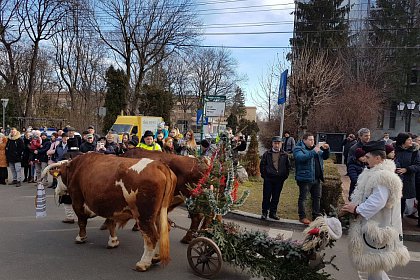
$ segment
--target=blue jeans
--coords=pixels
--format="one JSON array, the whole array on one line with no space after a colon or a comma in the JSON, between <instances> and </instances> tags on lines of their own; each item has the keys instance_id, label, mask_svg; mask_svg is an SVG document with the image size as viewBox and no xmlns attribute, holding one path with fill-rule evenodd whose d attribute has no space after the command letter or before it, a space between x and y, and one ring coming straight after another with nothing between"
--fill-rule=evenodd
<instances>
[{"instance_id":1,"label":"blue jeans","mask_svg":"<svg viewBox=\"0 0 420 280\"><path fill-rule=\"evenodd\" d=\"M265 179L264 177L263 190L262 213L267 214L268 210L269 210L271 214L276 214L281 192L283 187L283 184L285 180L284 178L268 177L266 177Z\"/></svg>"},{"instance_id":2,"label":"blue jeans","mask_svg":"<svg viewBox=\"0 0 420 280\"><path fill-rule=\"evenodd\" d=\"M299 189L298 209L299 219L301 219L306 218L305 207L305 202L308 191L311 193L312 203L312 218L314 219L319 216L321 215L320 212L320 205L321 193L322 189L321 184L319 180L317 180L317 181L313 183L303 182L297 182Z\"/></svg>"},{"instance_id":3,"label":"blue jeans","mask_svg":"<svg viewBox=\"0 0 420 280\"><path fill-rule=\"evenodd\" d=\"M13 179L13 181L21 182L22 181L21 178L21 162L14 162L16 163L9 162L9 167L11 171Z\"/></svg>"}]
</instances>

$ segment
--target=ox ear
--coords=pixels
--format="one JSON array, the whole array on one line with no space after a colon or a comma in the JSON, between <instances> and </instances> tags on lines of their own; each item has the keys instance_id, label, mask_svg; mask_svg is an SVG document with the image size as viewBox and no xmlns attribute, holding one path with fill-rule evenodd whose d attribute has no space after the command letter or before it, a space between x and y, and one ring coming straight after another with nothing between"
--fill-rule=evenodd
<instances>
[{"instance_id":1,"label":"ox ear","mask_svg":"<svg viewBox=\"0 0 420 280\"><path fill-rule=\"evenodd\" d=\"M61 173L60 169L53 169L49 170L49 173L54 177L52 178L56 178L60 176L61 174Z\"/></svg>"}]
</instances>

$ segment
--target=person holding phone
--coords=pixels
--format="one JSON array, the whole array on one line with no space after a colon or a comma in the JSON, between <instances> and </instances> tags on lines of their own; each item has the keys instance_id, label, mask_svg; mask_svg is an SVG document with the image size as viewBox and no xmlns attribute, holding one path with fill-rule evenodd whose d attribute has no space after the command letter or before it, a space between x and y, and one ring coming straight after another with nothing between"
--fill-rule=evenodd
<instances>
[{"instance_id":1,"label":"person holding phone","mask_svg":"<svg viewBox=\"0 0 420 280\"><path fill-rule=\"evenodd\" d=\"M305 225L309 225L311 221L306 217L305 208L305 202L308 191L310 192L312 200L312 215L313 221L316 217L321 215L320 210L321 188L321 184L324 180L323 160L328 159L330 152L329 145L324 142L315 145L314 135L308 132L303 135L303 140L299 141L293 151L296 172L295 173L296 180L299 187L298 212L299 216L299 221Z\"/></svg>"}]
</instances>

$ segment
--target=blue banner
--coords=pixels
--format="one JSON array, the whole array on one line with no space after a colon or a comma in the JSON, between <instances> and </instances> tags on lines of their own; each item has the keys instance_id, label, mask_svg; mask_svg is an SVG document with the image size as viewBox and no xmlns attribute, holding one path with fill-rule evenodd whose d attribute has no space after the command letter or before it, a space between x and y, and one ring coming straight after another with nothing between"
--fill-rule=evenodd
<instances>
[{"instance_id":1,"label":"blue banner","mask_svg":"<svg viewBox=\"0 0 420 280\"><path fill-rule=\"evenodd\" d=\"M278 97L278 104L280 105L285 103L286 102L286 98L287 82L288 70L286 69L285 71L281 73L279 90Z\"/></svg>"}]
</instances>

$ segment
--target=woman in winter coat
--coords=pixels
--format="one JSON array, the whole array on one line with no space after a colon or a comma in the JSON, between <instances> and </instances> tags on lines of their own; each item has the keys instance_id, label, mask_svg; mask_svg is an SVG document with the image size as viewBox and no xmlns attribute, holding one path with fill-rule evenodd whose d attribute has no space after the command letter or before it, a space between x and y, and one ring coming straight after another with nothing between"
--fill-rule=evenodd
<instances>
[{"instance_id":1,"label":"woman in winter coat","mask_svg":"<svg viewBox=\"0 0 420 280\"><path fill-rule=\"evenodd\" d=\"M419 152L415 150L411 136L407 133L399 133L396 139L395 158L395 162L397 167L396 172L400 177L403 182L403 194L401 202L401 210L402 216L405 211L406 199L411 199L416 197L416 188L415 183L416 173L420 172L420 157Z\"/></svg>"},{"instance_id":2,"label":"woman in winter coat","mask_svg":"<svg viewBox=\"0 0 420 280\"><path fill-rule=\"evenodd\" d=\"M6 184L6 180L8 177L7 163L6 156L6 145L8 140L3 133L0 133L0 184L4 185Z\"/></svg>"},{"instance_id":3,"label":"woman in winter coat","mask_svg":"<svg viewBox=\"0 0 420 280\"><path fill-rule=\"evenodd\" d=\"M188 130L186 134L184 139L178 141L179 147L177 151L178 153L179 151L180 155L187 156L189 155L196 156L197 150L197 145L195 140L193 131L192 130Z\"/></svg>"},{"instance_id":4,"label":"woman in winter coat","mask_svg":"<svg viewBox=\"0 0 420 280\"><path fill-rule=\"evenodd\" d=\"M19 131L15 128L11 128L10 133L6 146L6 156L9 167L11 170L13 178L12 184L16 184L16 188L21 186L21 168L22 156L24 147L24 143L22 139Z\"/></svg>"}]
</instances>

